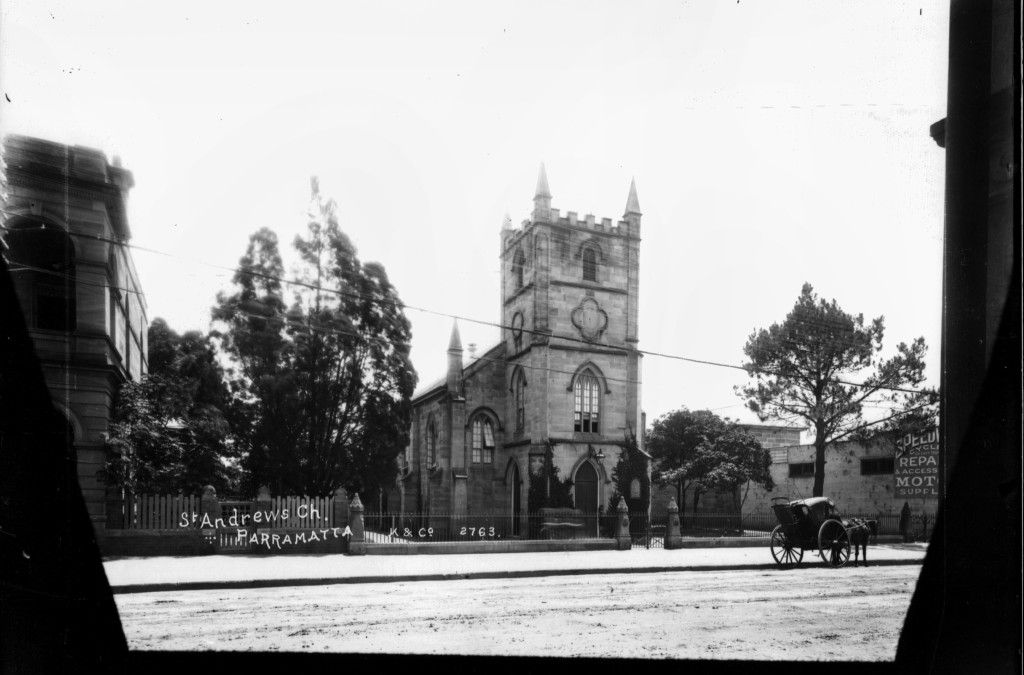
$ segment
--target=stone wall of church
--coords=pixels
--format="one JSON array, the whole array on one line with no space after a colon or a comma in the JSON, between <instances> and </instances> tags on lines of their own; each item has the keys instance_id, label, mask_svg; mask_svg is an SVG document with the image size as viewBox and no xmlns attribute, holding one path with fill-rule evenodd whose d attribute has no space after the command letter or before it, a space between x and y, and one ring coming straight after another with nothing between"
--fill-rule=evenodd
<instances>
[{"instance_id":1,"label":"stone wall of church","mask_svg":"<svg viewBox=\"0 0 1024 675\"><path fill-rule=\"evenodd\" d=\"M508 421L505 416L507 387L504 363L499 350L492 350L467 368L464 381L466 419L461 431L464 435L467 458L466 465L469 469L468 490L468 513L490 512L495 504L504 503L504 487L501 483L501 474L504 467L502 447L509 433ZM494 430L495 451L493 461L488 463L473 463L471 458L472 422L476 414L485 414L495 423Z\"/></svg>"},{"instance_id":2,"label":"stone wall of church","mask_svg":"<svg viewBox=\"0 0 1024 675\"><path fill-rule=\"evenodd\" d=\"M572 389L573 373L585 363L593 363L604 377L607 388L601 392L600 407L600 437L618 442L624 439L627 409L633 402L627 401L623 382L626 378L626 355L596 353L576 350L549 349L549 367L553 371L550 375L546 415L548 420L547 436L554 438L574 438L574 393Z\"/></svg>"}]
</instances>

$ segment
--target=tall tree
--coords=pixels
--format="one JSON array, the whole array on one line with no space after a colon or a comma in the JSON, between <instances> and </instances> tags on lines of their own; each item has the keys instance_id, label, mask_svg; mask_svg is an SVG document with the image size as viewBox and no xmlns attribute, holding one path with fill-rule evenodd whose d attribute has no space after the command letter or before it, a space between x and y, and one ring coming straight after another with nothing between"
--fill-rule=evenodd
<instances>
[{"instance_id":1,"label":"tall tree","mask_svg":"<svg viewBox=\"0 0 1024 675\"><path fill-rule=\"evenodd\" d=\"M703 467L701 483L705 488L727 492L733 496L733 508L736 513L740 513L751 484L758 484L770 490L774 487L770 471L771 457L758 440L734 425L731 426L718 438L708 452L703 453L702 460Z\"/></svg>"},{"instance_id":2,"label":"tall tree","mask_svg":"<svg viewBox=\"0 0 1024 675\"><path fill-rule=\"evenodd\" d=\"M657 468L659 480L674 484L677 490L677 502L681 514L685 508L685 494L689 489L692 500L692 507L696 510L700 497L709 490L720 489L735 492L744 482L751 481L771 487L771 480L768 468L770 457L757 441L731 421L706 410L694 411L682 408L662 416L654 422L647 437L647 446Z\"/></svg>"},{"instance_id":3,"label":"tall tree","mask_svg":"<svg viewBox=\"0 0 1024 675\"><path fill-rule=\"evenodd\" d=\"M416 377L409 358L410 327L399 298L380 263L361 263L349 238L339 228L336 202L322 198L314 177L307 233L293 240L300 267L298 283L290 285L291 305L287 305L281 280L283 267L276 234L265 228L253 234L234 278L235 292L219 294L213 317L220 325L221 346L234 362L230 375L237 434L247 453L244 463L250 489L265 483L278 493L328 494L340 486L366 494L393 482L397 468L395 458L408 442L410 400Z\"/></svg>"},{"instance_id":4,"label":"tall tree","mask_svg":"<svg viewBox=\"0 0 1024 675\"><path fill-rule=\"evenodd\" d=\"M793 308L782 322L752 333L743 349L749 361L743 365L754 382L737 390L761 420L771 419L808 423L815 433L814 496L823 495L826 445L848 438L865 427L863 411L867 402L889 406L893 417L921 409L936 397L933 391L914 391L924 380L926 345L922 336L908 344L900 342L891 358L881 358L885 319L880 316L866 325L862 314L854 316L842 310L834 300L826 301L815 294L811 285L805 283Z\"/></svg>"},{"instance_id":5,"label":"tall tree","mask_svg":"<svg viewBox=\"0 0 1024 675\"><path fill-rule=\"evenodd\" d=\"M229 440L229 427L222 410L227 400L222 370L207 337L194 330L179 336L162 318L155 318L148 330L149 353L149 372L141 381L125 383L118 392L108 443L114 450L105 468L107 479L110 483L138 492L198 492L207 484L223 492L234 486L233 448Z\"/></svg>"}]
</instances>

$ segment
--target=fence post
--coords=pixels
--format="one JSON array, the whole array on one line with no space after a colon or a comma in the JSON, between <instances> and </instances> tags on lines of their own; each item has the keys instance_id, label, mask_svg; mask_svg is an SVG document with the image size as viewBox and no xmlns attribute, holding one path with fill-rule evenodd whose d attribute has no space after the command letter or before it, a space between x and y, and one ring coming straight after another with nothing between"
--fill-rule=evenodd
<instances>
[{"instance_id":1,"label":"fence post","mask_svg":"<svg viewBox=\"0 0 1024 675\"><path fill-rule=\"evenodd\" d=\"M268 512L272 511L272 500L270 490L267 485L261 485L258 489L254 505L254 511L263 511ZM268 527L276 526L268 523Z\"/></svg>"},{"instance_id":2,"label":"fence post","mask_svg":"<svg viewBox=\"0 0 1024 675\"><path fill-rule=\"evenodd\" d=\"M352 533L348 545L348 555L366 555L366 547L364 531L363 515L364 507L360 500L357 492L349 505L349 527Z\"/></svg>"},{"instance_id":3,"label":"fence post","mask_svg":"<svg viewBox=\"0 0 1024 675\"><path fill-rule=\"evenodd\" d=\"M333 494L332 515L332 527L339 528L343 532L349 524L349 505L347 495L347 491L342 487L338 487ZM335 551L345 553L348 547L348 539L343 537L340 541Z\"/></svg>"},{"instance_id":4,"label":"fence post","mask_svg":"<svg viewBox=\"0 0 1024 675\"><path fill-rule=\"evenodd\" d=\"M621 497L617 508L616 529L615 533L616 545L616 550L629 550L632 546L632 542L629 525L629 520L628 507L624 498Z\"/></svg>"},{"instance_id":5,"label":"fence post","mask_svg":"<svg viewBox=\"0 0 1024 675\"><path fill-rule=\"evenodd\" d=\"M219 502L217 496L215 488L210 485L204 487L202 495L200 499L200 510L203 516L200 522L201 527L203 520L207 519L212 523L220 514ZM217 534L215 529L203 528L201 534L206 543L211 546L215 553L219 549L219 543Z\"/></svg>"},{"instance_id":6,"label":"fence post","mask_svg":"<svg viewBox=\"0 0 1024 675\"><path fill-rule=\"evenodd\" d=\"M333 526L343 528L349 524L349 501L347 496L347 492L344 487L338 487L334 493L334 497L332 519Z\"/></svg>"},{"instance_id":7,"label":"fence post","mask_svg":"<svg viewBox=\"0 0 1024 675\"><path fill-rule=\"evenodd\" d=\"M682 541L679 516L679 510L674 498L671 497L667 508L668 514L664 542L664 549L677 549L682 548Z\"/></svg>"}]
</instances>

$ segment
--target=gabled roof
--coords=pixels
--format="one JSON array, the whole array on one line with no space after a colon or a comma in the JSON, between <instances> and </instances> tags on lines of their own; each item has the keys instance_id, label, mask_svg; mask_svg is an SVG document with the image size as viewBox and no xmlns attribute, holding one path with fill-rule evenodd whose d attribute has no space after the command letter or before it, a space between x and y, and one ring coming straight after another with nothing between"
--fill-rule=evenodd
<instances>
[{"instance_id":1,"label":"gabled roof","mask_svg":"<svg viewBox=\"0 0 1024 675\"><path fill-rule=\"evenodd\" d=\"M414 392L411 401L415 402L445 387L447 382L447 374L427 385L419 388ZM503 347L503 343L500 341L483 351L482 356L473 359L463 365L462 370L463 376L479 362L493 359L491 353Z\"/></svg>"},{"instance_id":2,"label":"gabled roof","mask_svg":"<svg viewBox=\"0 0 1024 675\"><path fill-rule=\"evenodd\" d=\"M421 387L414 391L412 398L413 401L423 397L434 390L442 387L446 384L447 376L444 376L432 382L428 385Z\"/></svg>"}]
</instances>

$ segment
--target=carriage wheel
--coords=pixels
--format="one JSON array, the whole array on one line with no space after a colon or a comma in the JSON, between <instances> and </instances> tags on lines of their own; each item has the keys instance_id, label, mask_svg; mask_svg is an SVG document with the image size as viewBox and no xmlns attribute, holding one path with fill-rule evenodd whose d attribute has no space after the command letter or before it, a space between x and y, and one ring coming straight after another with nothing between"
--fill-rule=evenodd
<instances>
[{"instance_id":1,"label":"carriage wheel","mask_svg":"<svg viewBox=\"0 0 1024 675\"><path fill-rule=\"evenodd\" d=\"M802 559L804 549L794 546L782 530L781 525L775 527L771 534L770 542L770 546L772 557L779 566L784 568L793 567L799 564Z\"/></svg>"},{"instance_id":2,"label":"carriage wheel","mask_svg":"<svg viewBox=\"0 0 1024 675\"><path fill-rule=\"evenodd\" d=\"M839 567L843 565L849 560L851 551L849 535L844 527L838 520L827 520L819 530L819 553L826 564L832 567Z\"/></svg>"}]
</instances>

